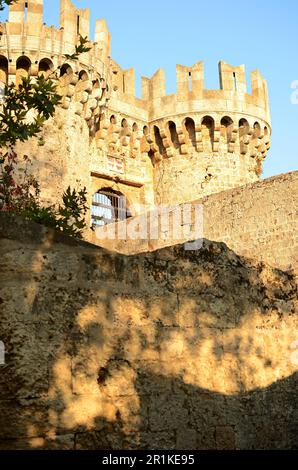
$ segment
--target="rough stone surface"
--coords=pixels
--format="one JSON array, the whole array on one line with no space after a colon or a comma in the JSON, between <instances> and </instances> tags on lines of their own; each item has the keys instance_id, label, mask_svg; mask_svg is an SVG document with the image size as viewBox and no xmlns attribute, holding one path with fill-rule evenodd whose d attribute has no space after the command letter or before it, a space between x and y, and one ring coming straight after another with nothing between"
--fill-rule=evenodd
<instances>
[{"instance_id":1,"label":"rough stone surface","mask_svg":"<svg viewBox=\"0 0 298 470\"><path fill-rule=\"evenodd\" d=\"M222 243L205 241L202 250L189 252L178 246L128 257L83 243L74 241L34 224L3 215L0 226L0 339L5 343L5 365L0 366L0 449L258 449L297 448L297 363L294 349L297 338L297 287L294 275L239 256Z\"/></svg>"},{"instance_id":2,"label":"rough stone surface","mask_svg":"<svg viewBox=\"0 0 298 470\"><path fill-rule=\"evenodd\" d=\"M258 259L284 270L298 269L298 172L291 172L266 179L266 180L209 196L205 198L192 202L194 212L197 204L202 205L203 215L199 223L204 238L215 241L224 242L238 254ZM125 240L103 238L106 233L115 229L116 235L123 232L123 226L127 225L125 233L129 233L130 223L144 216L135 217L130 221L120 222L97 230L90 239L93 243L124 254L131 254L156 250L163 247L192 240L197 236L195 230L189 229L187 225L182 227L186 232L179 241L173 237L173 230L177 227L172 223L166 237L163 236L162 225L158 224L157 239L152 239L151 222L151 213L145 215L146 238L141 236L139 240L130 240L127 235ZM193 214L191 220L195 220ZM102 238L98 238L99 233Z\"/></svg>"},{"instance_id":3,"label":"rough stone surface","mask_svg":"<svg viewBox=\"0 0 298 470\"><path fill-rule=\"evenodd\" d=\"M164 71L160 69L150 78L142 77L142 97L138 98L135 91L135 73L133 69L123 70L110 56L111 37L105 20L96 20L94 40L90 40L90 51L82 54L75 60L69 58L78 42L78 33L90 39L90 14L88 9L78 9L68 0L60 0L60 29L43 24L43 0L30 0L26 2L17 2L10 6L8 22L0 24L0 89L8 82L19 84L24 76L36 77L42 74L53 79L62 98L61 105L54 118L49 121L38 138L17 147L18 153L29 154L33 161L32 171L41 183L42 201L56 203L67 186L77 187L79 183L87 188L89 207L96 192L108 188L125 196L131 213L135 215L158 204L177 204L257 181L262 171L262 163L270 148L271 122L267 83L258 71L251 72L251 92L248 93L244 66L234 67L224 62L219 63L220 90L206 90L204 78L204 64L200 62L188 67L177 64L177 93L166 96L166 83Z\"/></svg>"},{"instance_id":4,"label":"rough stone surface","mask_svg":"<svg viewBox=\"0 0 298 470\"><path fill-rule=\"evenodd\" d=\"M126 196L126 216L146 214L157 205L194 201L204 206L204 243L200 250L185 251L183 242L193 240L192 221L180 223L189 231L178 241L168 229L132 243L126 236L122 242L99 242L91 228L90 212L85 238L103 247L80 242L8 214L0 214L0 345L5 347L5 361L0 366L0 449L297 449L297 218L297 172L259 182L263 161L270 147L271 125L267 83L258 71L251 73L251 93L247 93L246 69L219 62L220 90L206 90L204 82L204 66L201 61L191 67L177 66L177 93L166 96L164 71L159 69L152 78L142 78L142 98L136 98L134 69L124 70L110 58L110 34L104 20L96 21L94 42L90 41L90 51L71 60L79 35L90 38L90 10L77 8L68 0L61 0L59 29L43 24L43 0L16 1L10 6L8 22L0 24L0 91L9 82L20 84L22 77L51 76L62 99L54 117L47 122L38 137L16 147L18 155L27 154L33 159L30 170L41 184L41 201L56 204L66 187L87 186L89 208L96 192L108 191L108 209L121 209L115 194Z\"/></svg>"}]
</instances>

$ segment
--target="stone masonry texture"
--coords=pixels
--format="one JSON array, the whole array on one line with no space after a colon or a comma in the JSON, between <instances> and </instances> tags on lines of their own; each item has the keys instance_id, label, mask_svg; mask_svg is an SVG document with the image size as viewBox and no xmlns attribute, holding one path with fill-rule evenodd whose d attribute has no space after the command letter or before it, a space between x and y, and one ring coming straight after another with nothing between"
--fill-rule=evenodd
<instances>
[{"instance_id":1,"label":"stone masonry texture","mask_svg":"<svg viewBox=\"0 0 298 470\"><path fill-rule=\"evenodd\" d=\"M212 241L224 242L238 254L258 259L278 268L289 270L298 268L298 171L269 178L265 180L209 196L191 203L195 208L196 204L202 205L203 215L202 221L203 237ZM162 247L193 240L194 233L191 229L181 240L174 239L170 231L164 240L160 227L157 240L150 238L150 214L145 216L148 232L148 237L137 240L121 240L101 239L97 238L97 232L93 232L90 241L111 250L126 254L153 251ZM117 235L125 222L120 222L115 225ZM111 230L111 226L100 229L100 233ZM129 226L129 221L125 223Z\"/></svg>"},{"instance_id":2,"label":"stone masonry texture","mask_svg":"<svg viewBox=\"0 0 298 470\"><path fill-rule=\"evenodd\" d=\"M51 77L62 100L53 117L47 121L38 137L16 146L17 155L30 155L30 171L40 183L42 204L58 204L66 187L87 187L87 226L82 243L10 214L0 213L0 449L297 449L297 373L298 369L297 304L298 230L297 223L298 171L261 181L262 166L271 145L271 120L267 83L259 71L251 71L249 92L245 67L219 62L220 87L216 90L206 90L203 61L190 66L176 65L177 92L167 96L165 73L161 68L150 78L142 77L142 97L136 97L134 69L124 70L111 57L111 36L105 20L96 20L94 39L90 38L90 10L76 8L70 0L60 0L60 28L46 26L43 19L43 0L18 0L9 7L8 21L0 24L0 93L10 82L18 86L23 77ZM155 206L170 205L172 218L187 203L203 206L203 246L196 250L185 250L184 242L196 239L193 229L194 213L180 224L187 230L178 240L170 230L156 226L157 236L137 239L99 240L98 235L112 229L123 230L124 223L137 224L139 216L148 221ZM126 220L95 230L99 194L116 211L123 203ZM72 58L80 35L89 39L89 51Z\"/></svg>"},{"instance_id":3,"label":"stone masonry texture","mask_svg":"<svg viewBox=\"0 0 298 470\"><path fill-rule=\"evenodd\" d=\"M64 190L68 187L86 186L88 193L88 204L91 209L93 196L100 191L108 189L124 195L131 214L136 215L159 204L177 204L258 181L262 172L262 166L271 144L271 119L267 83L258 70L250 72L251 91L248 90L245 67L219 62L219 89L210 90L205 87L204 63L200 61L191 66L176 65L177 92L167 96L165 72L160 68L151 78L142 77L142 97L136 97L134 69L124 70L111 57L111 36L105 20L96 20L94 39L90 37L90 10L76 8L70 0L60 0L60 28L46 26L43 17L43 0L19 0L10 6L7 22L0 24L0 91L8 83L20 84L23 77L30 77L34 80L42 75L53 80L62 99L54 117L48 121L39 137L17 146L17 154L29 154L33 164L29 169L40 181L42 202L58 204ZM89 39L90 51L80 54L76 60L71 58L80 35ZM91 218L89 213L86 235L90 235Z\"/></svg>"},{"instance_id":4,"label":"stone masonry texture","mask_svg":"<svg viewBox=\"0 0 298 470\"><path fill-rule=\"evenodd\" d=\"M0 310L0 336L5 345L5 365L0 367L0 449L297 449L297 365L294 346L297 339L297 286L294 274L239 256L223 243L205 241L201 251L186 251L180 245L148 253L126 256L70 239L45 228L12 216L1 214L0 219Z\"/></svg>"}]
</instances>

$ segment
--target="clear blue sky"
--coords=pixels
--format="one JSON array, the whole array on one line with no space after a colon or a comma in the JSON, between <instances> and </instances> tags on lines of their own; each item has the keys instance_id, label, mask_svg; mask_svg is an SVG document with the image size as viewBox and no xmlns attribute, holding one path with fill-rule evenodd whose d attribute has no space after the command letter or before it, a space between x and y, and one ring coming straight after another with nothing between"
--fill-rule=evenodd
<instances>
[{"instance_id":1,"label":"clear blue sky","mask_svg":"<svg viewBox=\"0 0 298 470\"><path fill-rule=\"evenodd\" d=\"M273 132L271 149L264 164L264 177L280 173L298 169L298 106L291 103L291 83L298 78L298 0L255 0L245 1L225 0L189 0L185 1L171 0L153 0L146 2L138 0L115 0L111 1L89 0L72 0L76 6L82 8L89 7L91 11L92 25L92 35L95 18L105 18L112 34L112 57L124 68L135 67L138 82L141 75L150 76L161 66L166 70L167 93L175 92L176 85L175 72L176 63L192 65L199 60L205 60L206 88L219 88L217 65L220 59L233 65L246 64L247 76L252 69L259 69L269 83ZM59 0L45 0L45 23L58 25L59 17ZM140 81L137 88L140 89Z\"/></svg>"}]
</instances>

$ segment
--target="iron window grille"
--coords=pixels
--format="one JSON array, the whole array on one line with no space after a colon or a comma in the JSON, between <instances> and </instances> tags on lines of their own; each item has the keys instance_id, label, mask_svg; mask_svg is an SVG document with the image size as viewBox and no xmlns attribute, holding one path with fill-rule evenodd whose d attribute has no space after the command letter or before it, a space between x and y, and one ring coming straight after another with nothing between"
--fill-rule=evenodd
<instances>
[{"instance_id":1,"label":"iron window grille","mask_svg":"<svg viewBox=\"0 0 298 470\"><path fill-rule=\"evenodd\" d=\"M93 195L91 215L91 221L92 227L97 226L102 226L111 223L115 222L122 221L131 216L131 214L127 206L126 199L124 195L116 193L117 192L106 190L101 190Z\"/></svg>"}]
</instances>

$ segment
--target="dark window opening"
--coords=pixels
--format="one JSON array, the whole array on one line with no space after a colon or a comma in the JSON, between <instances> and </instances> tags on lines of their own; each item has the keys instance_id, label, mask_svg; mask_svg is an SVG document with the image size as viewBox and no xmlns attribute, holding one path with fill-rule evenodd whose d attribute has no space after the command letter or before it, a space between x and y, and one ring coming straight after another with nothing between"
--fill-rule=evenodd
<instances>
[{"instance_id":1,"label":"dark window opening","mask_svg":"<svg viewBox=\"0 0 298 470\"><path fill-rule=\"evenodd\" d=\"M232 133L234 124L231 118L227 116L226 116L221 119L221 130L220 128L221 137L227 142L225 143L230 143L232 140Z\"/></svg>"},{"instance_id":2,"label":"dark window opening","mask_svg":"<svg viewBox=\"0 0 298 470\"><path fill-rule=\"evenodd\" d=\"M188 76L188 88L189 92L192 92L192 75L191 71L189 71Z\"/></svg>"},{"instance_id":3,"label":"dark window opening","mask_svg":"<svg viewBox=\"0 0 298 470\"><path fill-rule=\"evenodd\" d=\"M169 132L170 132L171 140L173 144L175 149L179 149L180 147L178 135L176 127L176 125L174 122L170 121L168 124Z\"/></svg>"},{"instance_id":4,"label":"dark window opening","mask_svg":"<svg viewBox=\"0 0 298 470\"><path fill-rule=\"evenodd\" d=\"M154 130L155 142L158 147L159 151L160 154L163 155L166 153L166 150L164 146L162 137L161 136L159 128L156 126L154 126Z\"/></svg>"},{"instance_id":5,"label":"dark window opening","mask_svg":"<svg viewBox=\"0 0 298 470\"><path fill-rule=\"evenodd\" d=\"M38 69L39 75L43 75L46 77L48 77L50 75L53 68L53 63L48 59L43 59L39 62L39 66Z\"/></svg>"},{"instance_id":6,"label":"dark window opening","mask_svg":"<svg viewBox=\"0 0 298 470\"><path fill-rule=\"evenodd\" d=\"M202 130L203 140L207 138L209 136L210 141L208 147L208 151L213 150L214 142L214 137L215 125L214 120L213 118L209 116L205 116L202 121Z\"/></svg>"},{"instance_id":7,"label":"dark window opening","mask_svg":"<svg viewBox=\"0 0 298 470\"><path fill-rule=\"evenodd\" d=\"M63 64L60 70L60 77L61 77L67 74L71 74L72 73L72 69L70 65L66 64Z\"/></svg>"},{"instance_id":8,"label":"dark window opening","mask_svg":"<svg viewBox=\"0 0 298 470\"><path fill-rule=\"evenodd\" d=\"M234 90L237 91L237 79L236 74L237 73L233 72L234 86Z\"/></svg>"},{"instance_id":9,"label":"dark window opening","mask_svg":"<svg viewBox=\"0 0 298 470\"><path fill-rule=\"evenodd\" d=\"M196 137L195 126L195 122L190 118L186 118L184 124L190 141L194 148L196 147Z\"/></svg>"},{"instance_id":10,"label":"dark window opening","mask_svg":"<svg viewBox=\"0 0 298 470\"><path fill-rule=\"evenodd\" d=\"M30 73L31 63L29 59L27 57L23 56L19 58L18 58L16 63L17 75L20 76L24 77L28 77Z\"/></svg>"},{"instance_id":11,"label":"dark window opening","mask_svg":"<svg viewBox=\"0 0 298 470\"><path fill-rule=\"evenodd\" d=\"M25 2L24 8L25 7L24 13L25 21L27 21L28 13L28 2Z\"/></svg>"}]
</instances>

